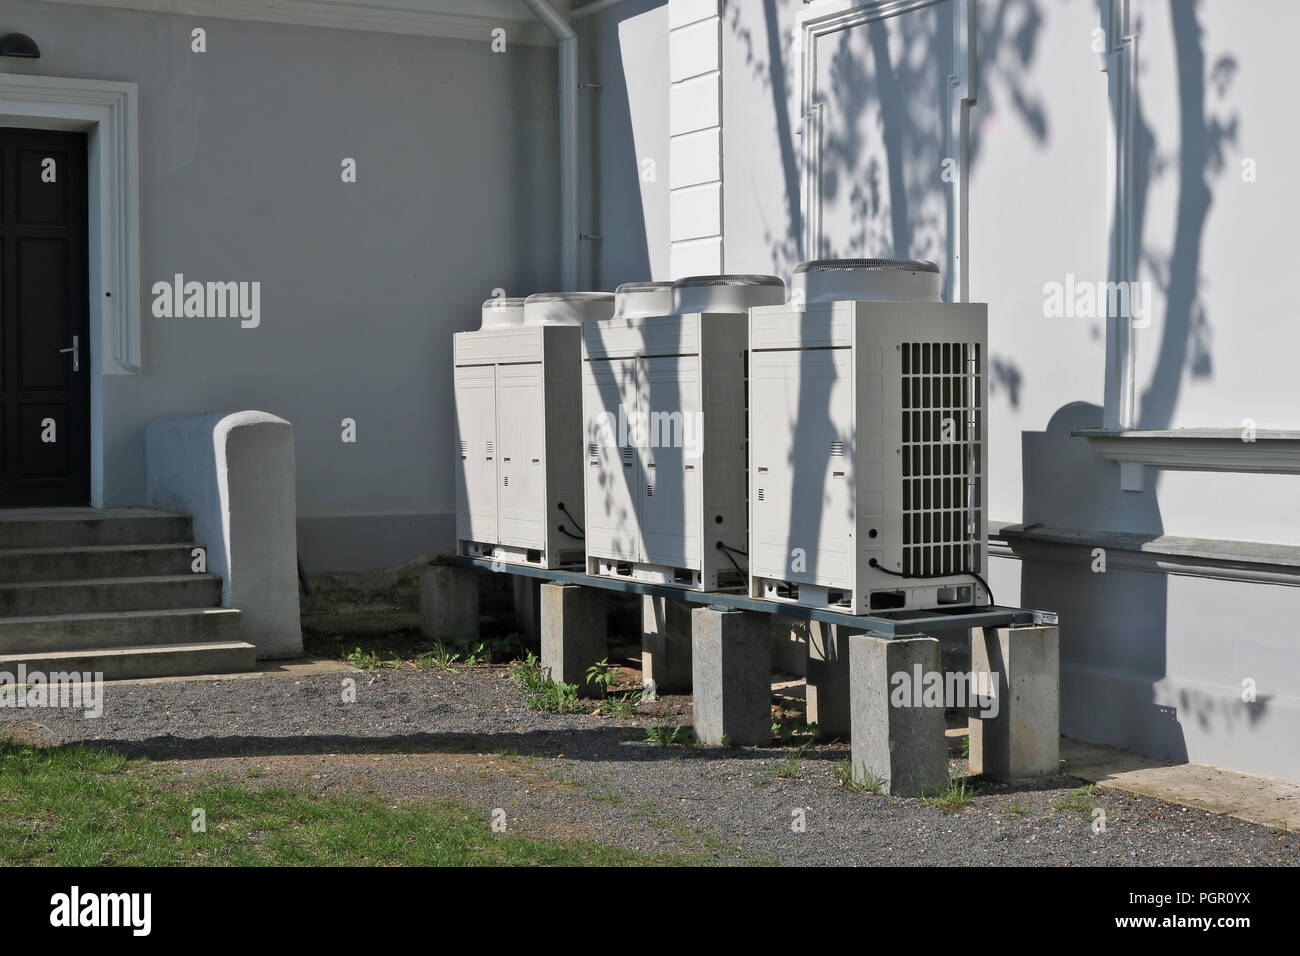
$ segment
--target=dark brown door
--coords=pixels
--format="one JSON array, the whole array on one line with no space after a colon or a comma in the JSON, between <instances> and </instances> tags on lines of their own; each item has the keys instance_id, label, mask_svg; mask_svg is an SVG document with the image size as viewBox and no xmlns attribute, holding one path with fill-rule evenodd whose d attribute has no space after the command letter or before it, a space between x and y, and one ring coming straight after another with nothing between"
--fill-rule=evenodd
<instances>
[{"instance_id":1,"label":"dark brown door","mask_svg":"<svg viewBox=\"0 0 1300 956\"><path fill-rule=\"evenodd\" d=\"M0 127L0 506L81 505L89 504L89 366L87 146L85 134Z\"/></svg>"}]
</instances>

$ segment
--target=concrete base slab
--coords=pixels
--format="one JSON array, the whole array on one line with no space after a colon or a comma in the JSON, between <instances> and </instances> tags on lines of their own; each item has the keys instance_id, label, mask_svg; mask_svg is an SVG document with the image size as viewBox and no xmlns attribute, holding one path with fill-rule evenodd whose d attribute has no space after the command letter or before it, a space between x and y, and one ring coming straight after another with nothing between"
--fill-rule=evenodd
<instances>
[{"instance_id":1,"label":"concrete base slab","mask_svg":"<svg viewBox=\"0 0 1300 956\"><path fill-rule=\"evenodd\" d=\"M606 658L608 653L607 604L604 589L547 583L541 586L541 664L555 682L577 685L581 696L598 696L599 688L586 682L588 669Z\"/></svg>"},{"instance_id":2,"label":"concrete base slab","mask_svg":"<svg viewBox=\"0 0 1300 956\"><path fill-rule=\"evenodd\" d=\"M823 735L840 736L850 734L851 728L849 638L858 631L832 624L812 621L806 622L807 636L806 719L809 724L815 723Z\"/></svg>"},{"instance_id":3,"label":"concrete base slab","mask_svg":"<svg viewBox=\"0 0 1300 956\"><path fill-rule=\"evenodd\" d=\"M1115 747L1060 738L1061 771L1097 784L1101 788L1136 794L1232 817L1261 825L1300 833L1300 785L1284 781L1219 769L1208 765L1189 763L1174 763Z\"/></svg>"},{"instance_id":4,"label":"concrete base slab","mask_svg":"<svg viewBox=\"0 0 1300 956\"><path fill-rule=\"evenodd\" d=\"M986 774L1009 782L1059 772L1060 693L1059 629L1054 626L1011 628L987 628L976 630L972 636L971 671L979 679L987 679L997 698L987 717L972 710L969 721L970 738L969 765L971 774Z\"/></svg>"},{"instance_id":5,"label":"concrete base slab","mask_svg":"<svg viewBox=\"0 0 1300 956\"><path fill-rule=\"evenodd\" d=\"M689 693L691 688L691 621L692 605L688 602L659 597L644 595L642 599L642 671L644 688L652 698L659 693Z\"/></svg>"},{"instance_id":6,"label":"concrete base slab","mask_svg":"<svg viewBox=\"0 0 1300 956\"><path fill-rule=\"evenodd\" d=\"M420 614L422 635L428 640L466 643L479 640L479 607L478 572L470 568L441 565L428 565L420 570Z\"/></svg>"},{"instance_id":7,"label":"concrete base slab","mask_svg":"<svg viewBox=\"0 0 1300 956\"><path fill-rule=\"evenodd\" d=\"M890 640L856 633L849 638L852 756L853 775L856 781L879 780L885 793L902 796L921 796L944 787L949 780L943 706L925 706L920 696L911 693L915 673L939 672L940 662L939 642L935 638L923 637ZM895 675L903 675L907 680L896 683Z\"/></svg>"},{"instance_id":8,"label":"concrete base slab","mask_svg":"<svg viewBox=\"0 0 1300 956\"><path fill-rule=\"evenodd\" d=\"M700 606L692 612L692 675L694 727L698 741L707 745L761 745L771 742L771 625L765 614Z\"/></svg>"}]
</instances>

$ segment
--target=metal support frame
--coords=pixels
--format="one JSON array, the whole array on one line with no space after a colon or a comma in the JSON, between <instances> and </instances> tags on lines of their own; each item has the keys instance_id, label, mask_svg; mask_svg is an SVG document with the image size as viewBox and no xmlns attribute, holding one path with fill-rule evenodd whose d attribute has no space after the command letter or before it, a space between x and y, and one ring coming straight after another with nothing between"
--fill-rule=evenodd
<instances>
[{"instance_id":1,"label":"metal support frame","mask_svg":"<svg viewBox=\"0 0 1300 956\"><path fill-rule=\"evenodd\" d=\"M846 626L883 638L915 637L974 628L1055 625L1058 621L1055 612L998 606L964 607L947 610L887 612L862 616L795 604L755 599L741 593L691 591L678 587L587 575L583 572L542 569L450 554L435 555L432 563L477 568L483 570L538 578L555 583L589 586L628 593L676 599L714 608L753 611Z\"/></svg>"}]
</instances>

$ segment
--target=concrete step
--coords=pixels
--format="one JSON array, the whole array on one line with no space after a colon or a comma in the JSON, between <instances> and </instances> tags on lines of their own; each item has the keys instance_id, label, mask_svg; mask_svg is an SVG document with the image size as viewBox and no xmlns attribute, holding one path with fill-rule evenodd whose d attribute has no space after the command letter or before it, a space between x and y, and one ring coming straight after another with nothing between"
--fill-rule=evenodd
<instances>
[{"instance_id":1,"label":"concrete step","mask_svg":"<svg viewBox=\"0 0 1300 956\"><path fill-rule=\"evenodd\" d=\"M0 582L9 583L80 580L97 578L180 575L191 573L193 544L177 542L161 544L106 545L0 550Z\"/></svg>"},{"instance_id":2,"label":"concrete step","mask_svg":"<svg viewBox=\"0 0 1300 956\"><path fill-rule=\"evenodd\" d=\"M164 543L192 540L192 522L189 516L144 509L115 509L93 510L81 508L38 508L34 509L0 509L0 549L19 549Z\"/></svg>"},{"instance_id":3,"label":"concrete step","mask_svg":"<svg viewBox=\"0 0 1300 956\"><path fill-rule=\"evenodd\" d=\"M92 650L73 650L0 655L0 670L16 676L19 665L25 665L27 673L38 671L48 675L55 672L102 672L104 680L233 673L255 670L256 650L252 644L236 641L221 641L157 645L141 645Z\"/></svg>"},{"instance_id":4,"label":"concrete step","mask_svg":"<svg viewBox=\"0 0 1300 956\"><path fill-rule=\"evenodd\" d=\"M121 611L216 607L220 600L221 580L214 574L190 574L7 584L0 584L0 617L32 616Z\"/></svg>"},{"instance_id":5,"label":"concrete step","mask_svg":"<svg viewBox=\"0 0 1300 956\"><path fill-rule=\"evenodd\" d=\"M135 645L155 645L232 642L238 640L240 612L234 609L220 608L186 608L173 610L126 611L95 614L68 614L14 617L0 617L0 654L17 654L99 648L117 648Z\"/></svg>"}]
</instances>

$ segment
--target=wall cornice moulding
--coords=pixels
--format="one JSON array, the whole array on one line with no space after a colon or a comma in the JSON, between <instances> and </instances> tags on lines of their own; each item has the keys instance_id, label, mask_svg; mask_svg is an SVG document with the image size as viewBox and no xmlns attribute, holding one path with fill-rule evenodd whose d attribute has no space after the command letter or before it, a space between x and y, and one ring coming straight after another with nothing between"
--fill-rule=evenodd
<instances>
[{"instance_id":1,"label":"wall cornice moulding","mask_svg":"<svg viewBox=\"0 0 1300 956\"><path fill-rule=\"evenodd\" d=\"M1300 431L1280 430L1255 430L1252 441L1244 440L1242 430L1208 428L1161 430L1132 430L1085 428L1072 431L1073 436L1085 438L1102 457L1121 464L1144 465L1167 469L1239 472L1300 473Z\"/></svg>"},{"instance_id":2,"label":"wall cornice moulding","mask_svg":"<svg viewBox=\"0 0 1300 956\"><path fill-rule=\"evenodd\" d=\"M1300 547L1265 543L1040 526L991 522L989 532L991 556L1076 566L1081 569L1091 569L1095 548L1105 551L1106 570L1130 570L1272 585L1300 586Z\"/></svg>"},{"instance_id":3,"label":"wall cornice moulding","mask_svg":"<svg viewBox=\"0 0 1300 956\"><path fill-rule=\"evenodd\" d=\"M435 37L489 41L491 30L500 27L506 28L508 41L529 45L555 46L554 36L539 22L526 16L522 4L501 0L478 0L473 7L480 12L469 14L429 8L431 1L408 0L410 6L340 0L42 0L46 3L112 8L209 18L228 19ZM447 0L436 0L438 6L447 6Z\"/></svg>"}]
</instances>

